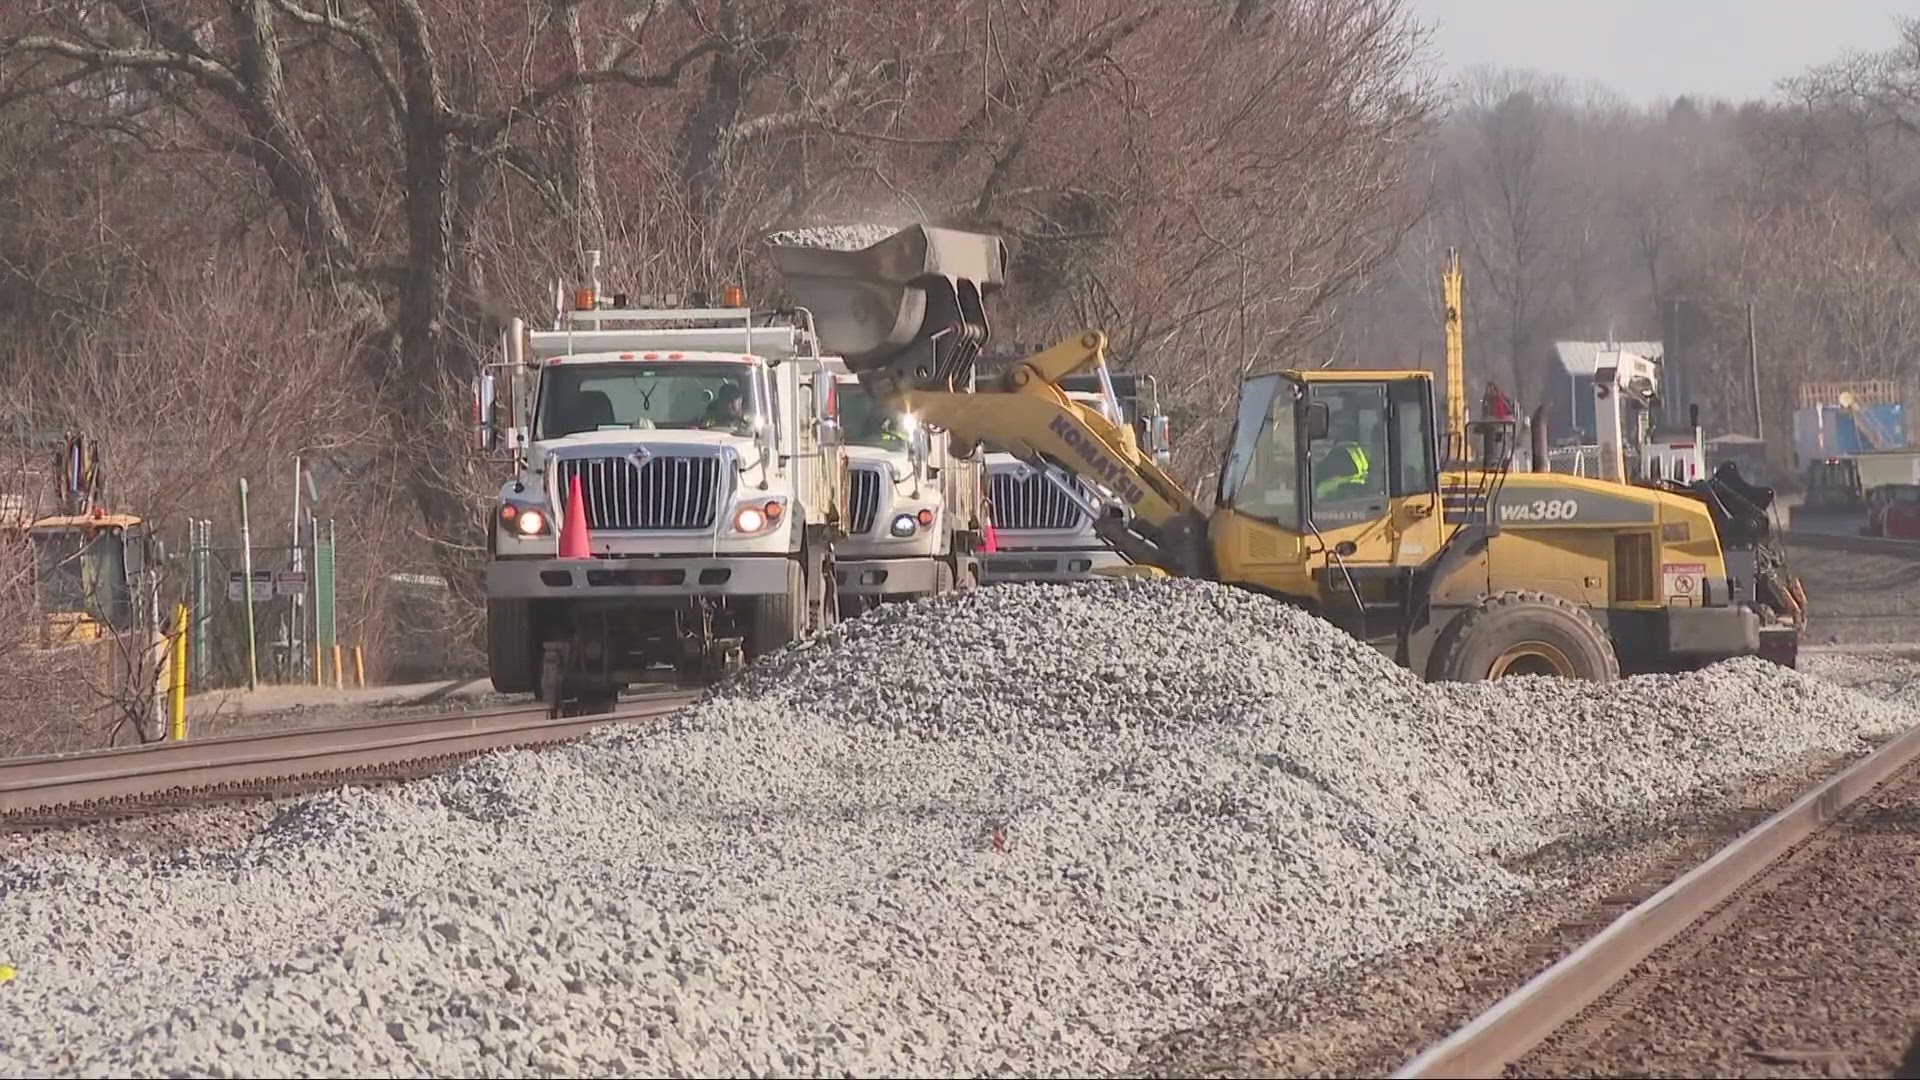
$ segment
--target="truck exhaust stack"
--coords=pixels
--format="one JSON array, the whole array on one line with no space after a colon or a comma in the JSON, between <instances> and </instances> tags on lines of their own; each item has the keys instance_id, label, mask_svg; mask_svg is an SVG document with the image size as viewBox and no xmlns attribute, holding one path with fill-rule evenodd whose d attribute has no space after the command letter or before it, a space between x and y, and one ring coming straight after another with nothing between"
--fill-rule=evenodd
<instances>
[{"instance_id":1,"label":"truck exhaust stack","mask_svg":"<svg viewBox=\"0 0 1920 1080\"><path fill-rule=\"evenodd\" d=\"M843 357L849 370L864 383L894 390L958 388L969 384L974 363L989 334L982 298L1004 284L1006 257L1004 244L994 236L914 225L862 250L848 251L789 245L770 245L771 256L796 304L810 313L823 350Z\"/></svg>"}]
</instances>

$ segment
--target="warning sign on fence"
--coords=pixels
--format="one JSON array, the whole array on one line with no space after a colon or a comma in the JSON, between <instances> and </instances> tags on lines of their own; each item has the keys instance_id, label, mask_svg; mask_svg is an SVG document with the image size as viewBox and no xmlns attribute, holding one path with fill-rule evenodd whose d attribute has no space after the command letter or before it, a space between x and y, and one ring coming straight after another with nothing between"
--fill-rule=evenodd
<instances>
[{"instance_id":1,"label":"warning sign on fence","mask_svg":"<svg viewBox=\"0 0 1920 1080\"><path fill-rule=\"evenodd\" d=\"M253 573L252 595L256 602L267 601L277 597L302 596L306 588L306 572L297 571L257 569ZM227 593L229 600L237 602L246 598L244 588L245 574L240 571L232 571L229 575Z\"/></svg>"}]
</instances>

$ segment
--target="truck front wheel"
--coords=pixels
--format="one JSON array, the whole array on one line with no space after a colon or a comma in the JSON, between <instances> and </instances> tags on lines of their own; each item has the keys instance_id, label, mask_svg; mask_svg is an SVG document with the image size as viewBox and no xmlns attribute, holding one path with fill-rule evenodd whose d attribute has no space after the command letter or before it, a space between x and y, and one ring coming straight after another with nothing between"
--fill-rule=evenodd
<instances>
[{"instance_id":1,"label":"truck front wheel","mask_svg":"<svg viewBox=\"0 0 1920 1080\"><path fill-rule=\"evenodd\" d=\"M487 642L490 678L497 693L531 693L537 688L538 662L533 634L532 602L527 600L491 599L487 601Z\"/></svg>"},{"instance_id":2,"label":"truck front wheel","mask_svg":"<svg viewBox=\"0 0 1920 1080\"><path fill-rule=\"evenodd\" d=\"M750 661L775 651L805 636L809 609L809 588L806 573L799 558L786 559L786 593L756 597L751 602L751 616L745 637L746 658Z\"/></svg>"}]
</instances>

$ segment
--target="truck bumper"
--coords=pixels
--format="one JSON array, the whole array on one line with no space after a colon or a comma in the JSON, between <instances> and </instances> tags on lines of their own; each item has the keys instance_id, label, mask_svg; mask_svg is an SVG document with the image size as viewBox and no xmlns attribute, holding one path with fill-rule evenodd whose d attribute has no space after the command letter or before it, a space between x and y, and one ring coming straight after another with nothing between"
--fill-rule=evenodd
<instances>
[{"instance_id":1,"label":"truck bumper","mask_svg":"<svg viewBox=\"0 0 1920 1080\"><path fill-rule=\"evenodd\" d=\"M495 560L488 565L487 596L501 599L589 599L715 597L778 595L786 593L789 558L783 555L573 560L547 559Z\"/></svg>"},{"instance_id":2,"label":"truck bumper","mask_svg":"<svg viewBox=\"0 0 1920 1080\"><path fill-rule=\"evenodd\" d=\"M852 595L876 595L931 594L937 586L938 559L927 556L905 558L844 560L836 558L835 567L839 593Z\"/></svg>"},{"instance_id":3,"label":"truck bumper","mask_svg":"<svg viewBox=\"0 0 1920 1080\"><path fill-rule=\"evenodd\" d=\"M1082 580L1092 577L1101 568L1123 566L1127 561L1118 553L1107 548L1064 550L1021 550L984 553L979 556L982 583L1053 582Z\"/></svg>"}]
</instances>

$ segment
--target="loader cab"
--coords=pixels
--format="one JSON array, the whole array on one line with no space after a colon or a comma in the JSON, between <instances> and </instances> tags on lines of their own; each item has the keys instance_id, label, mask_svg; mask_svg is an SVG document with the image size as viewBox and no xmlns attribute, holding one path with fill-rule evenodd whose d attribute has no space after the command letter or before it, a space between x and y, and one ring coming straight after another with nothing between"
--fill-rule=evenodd
<instances>
[{"instance_id":1,"label":"loader cab","mask_svg":"<svg viewBox=\"0 0 1920 1080\"><path fill-rule=\"evenodd\" d=\"M1243 384L1227 463L1221 474L1216 504L1288 532L1311 533L1388 520L1398 500L1438 496L1432 384L1429 376L1342 374L1332 379L1302 373L1277 373L1252 377Z\"/></svg>"},{"instance_id":2,"label":"loader cab","mask_svg":"<svg viewBox=\"0 0 1920 1080\"><path fill-rule=\"evenodd\" d=\"M1282 372L1251 377L1242 386L1232 440L1216 494L1216 510L1208 530L1222 575L1317 603L1328 594L1327 574L1339 576L1338 590L1361 595L1363 606L1396 603L1408 586L1408 572L1430 561L1442 547L1433 384L1426 373L1336 372Z\"/></svg>"},{"instance_id":3,"label":"loader cab","mask_svg":"<svg viewBox=\"0 0 1920 1080\"><path fill-rule=\"evenodd\" d=\"M113 633L136 629L137 599L134 588L153 560L151 537L143 520L128 515L70 516L38 519L27 532L33 551L35 597L43 620L36 635L44 647L101 639Z\"/></svg>"}]
</instances>

